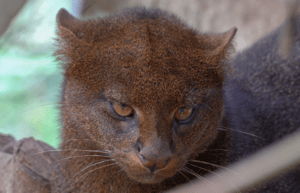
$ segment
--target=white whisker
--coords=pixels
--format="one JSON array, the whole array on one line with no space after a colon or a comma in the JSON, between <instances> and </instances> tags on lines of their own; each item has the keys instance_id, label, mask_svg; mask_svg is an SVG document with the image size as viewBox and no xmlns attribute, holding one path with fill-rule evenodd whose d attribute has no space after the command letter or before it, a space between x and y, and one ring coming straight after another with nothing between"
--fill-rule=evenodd
<instances>
[{"instance_id":1,"label":"white whisker","mask_svg":"<svg viewBox=\"0 0 300 193\"><path fill-rule=\"evenodd\" d=\"M34 155L39 154L53 152L57 152L72 151L82 151L89 152L104 153L109 153L108 151L94 150L89 150L75 149L66 149L62 150L50 150L34 153L29 155Z\"/></svg>"},{"instance_id":2,"label":"white whisker","mask_svg":"<svg viewBox=\"0 0 300 193\"><path fill-rule=\"evenodd\" d=\"M65 160L66 160L74 158L85 157L99 157L110 158L110 156L96 155L83 155L81 156L76 156L64 158L61 159L56 161L55 163L58 162Z\"/></svg>"},{"instance_id":3,"label":"white whisker","mask_svg":"<svg viewBox=\"0 0 300 193\"><path fill-rule=\"evenodd\" d=\"M214 191L217 192L214 185L211 183L213 182L211 182L204 177L198 174L186 167L185 167L183 168L182 169L182 170L187 172L197 177L198 178L203 180L211 185L211 188L214 188Z\"/></svg>"},{"instance_id":4,"label":"white whisker","mask_svg":"<svg viewBox=\"0 0 300 193\"><path fill-rule=\"evenodd\" d=\"M225 167L211 163L203 161L197 160L190 160L188 161L195 162L205 164L213 166L219 168L226 170L233 174L237 177L238 177L238 174L237 174L233 171Z\"/></svg>"},{"instance_id":5,"label":"white whisker","mask_svg":"<svg viewBox=\"0 0 300 193\"><path fill-rule=\"evenodd\" d=\"M99 162L94 163L94 164L89 165L86 167L82 169L74 175L73 176L70 180L69 179L67 183L68 185L70 181L80 173L85 170L95 165L97 165L105 162L112 161L114 160L112 159L108 160L106 160ZM73 182L72 186L74 184Z\"/></svg>"},{"instance_id":6,"label":"white whisker","mask_svg":"<svg viewBox=\"0 0 300 193\"><path fill-rule=\"evenodd\" d=\"M194 165L194 164L189 163L187 164L200 169L208 172L220 177L223 178L222 176L214 172L202 167ZM241 193L240 192L237 188L235 188L237 187L232 184L233 183L228 182L233 188L237 190L237 192Z\"/></svg>"},{"instance_id":7,"label":"white whisker","mask_svg":"<svg viewBox=\"0 0 300 193\"><path fill-rule=\"evenodd\" d=\"M212 185L212 183L202 176L198 174L186 167L183 167L181 170L189 173L193 175L199 179L203 179L204 180Z\"/></svg>"},{"instance_id":8,"label":"white whisker","mask_svg":"<svg viewBox=\"0 0 300 193\"><path fill-rule=\"evenodd\" d=\"M215 151L226 151L233 152L231 150L227 149L215 149L211 150L207 150L204 152Z\"/></svg>"},{"instance_id":9,"label":"white whisker","mask_svg":"<svg viewBox=\"0 0 300 193\"><path fill-rule=\"evenodd\" d=\"M116 163L111 163L113 164L110 164L103 166L100 167L92 170L86 173L81 176L70 185L70 187L74 185L72 184L75 184L77 182L83 177L91 173L91 172L95 172L93 171L106 167L113 165L116 165ZM68 184L70 180L74 177L76 177L74 176L67 182ZM93 165L95 165L94 163ZM78 174L77 172L76 176L77 174Z\"/></svg>"},{"instance_id":10,"label":"white whisker","mask_svg":"<svg viewBox=\"0 0 300 193\"><path fill-rule=\"evenodd\" d=\"M190 180L184 173L179 170L179 173L187 179L187 181L191 181Z\"/></svg>"},{"instance_id":11,"label":"white whisker","mask_svg":"<svg viewBox=\"0 0 300 193\"><path fill-rule=\"evenodd\" d=\"M223 128L217 128L220 130L227 131L231 131L238 132L243 134L247 134L247 135L259 138L264 140L264 138L258 136L250 133L237 130L236 130L229 128L221 127Z\"/></svg>"}]
</instances>

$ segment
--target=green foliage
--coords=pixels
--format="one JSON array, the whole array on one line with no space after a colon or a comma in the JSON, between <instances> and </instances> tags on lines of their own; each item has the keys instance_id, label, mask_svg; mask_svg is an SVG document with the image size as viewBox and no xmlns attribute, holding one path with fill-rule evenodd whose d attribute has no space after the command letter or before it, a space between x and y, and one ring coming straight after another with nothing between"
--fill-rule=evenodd
<instances>
[{"instance_id":1,"label":"green foliage","mask_svg":"<svg viewBox=\"0 0 300 193\"><path fill-rule=\"evenodd\" d=\"M55 36L55 15L61 7L70 8L70 2L66 4L64 1L52 0L32 0L27 3L13 23L4 35L0 38L0 132L13 135L17 139L31 136L35 138L43 141L57 148L59 143L59 128L60 128L58 107L59 97L59 91L62 77L59 66L52 55L54 48L53 44Z\"/></svg>"},{"instance_id":2,"label":"green foliage","mask_svg":"<svg viewBox=\"0 0 300 193\"><path fill-rule=\"evenodd\" d=\"M0 128L0 132L5 133L9 133L18 139L31 136L46 142L56 147L58 146L58 129L59 129L57 105L59 93L59 88L62 78L53 57L43 55L34 57L15 57L15 55L7 54L2 54L0 60L0 108L0 119L1 123Z\"/></svg>"}]
</instances>

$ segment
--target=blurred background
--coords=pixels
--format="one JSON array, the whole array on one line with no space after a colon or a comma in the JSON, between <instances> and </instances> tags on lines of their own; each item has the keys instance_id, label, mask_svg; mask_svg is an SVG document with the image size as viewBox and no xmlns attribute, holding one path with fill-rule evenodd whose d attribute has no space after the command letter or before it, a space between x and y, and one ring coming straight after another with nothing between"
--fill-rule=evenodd
<instances>
[{"instance_id":1,"label":"blurred background","mask_svg":"<svg viewBox=\"0 0 300 193\"><path fill-rule=\"evenodd\" d=\"M61 70L59 64L52 55L55 50L55 33L56 29L55 16L59 9L63 7L75 16L84 20L108 16L116 12L120 12L123 8L136 6L157 7L175 14L190 26L202 32L223 32L235 26L239 29L235 40L235 46L237 51L247 48L251 44L280 25L286 19L286 0L193 0L28 0L1 0L0 5L0 133L11 134L17 139L31 136L58 148L59 140L59 113L58 108L60 86L62 79Z\"/></svg>"}]
</instances>

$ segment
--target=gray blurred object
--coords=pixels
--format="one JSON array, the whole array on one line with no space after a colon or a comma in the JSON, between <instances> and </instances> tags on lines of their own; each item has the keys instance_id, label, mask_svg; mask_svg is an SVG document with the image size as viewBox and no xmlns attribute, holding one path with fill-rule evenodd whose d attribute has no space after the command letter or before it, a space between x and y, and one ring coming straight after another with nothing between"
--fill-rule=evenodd
<instances>
[{"instance_id":1,"label":"gray blurred object","mask_svg":"<svg viewBox=\"0 0 300 193\"><path fill-rule=\"evenodd\" d=\"M280 56L285 59L287 58L292 48L293 38L292 40L292 35L294 30L293 25L292 25L299 11L300 3L300 1L298 0L289 0L287 4L287 10L291 10L287 13L288 22L287 20L288 25L285 29L283 33L284 34L281 39L280 41L280 45L278 51Z\"/></svg>"},{"instance_id":2,"label":"gray blurred object","mask_svg":"<svg viewBox=\"0 0 300 193\"><path fill-rule=\"evenodd\" d=\"M236 44L235 47L238 52L249 46L261 37L267 34L284 22L287 14L286 7L287 0L253 0L249 1L241 0L85 0L85 5L82 13L82 17L88 19L104 15L112 14L121 11L123 8L137 6L143 6L162 9L175 14L189 25L201 32L214 32L218 33L229 29L236 25L238 29L235 39Z\"/></svg>"},{"instance_id":3,"label":"gray blurred object","mask_svg":"<svg viewBox=\"0 0 300 193\"><path fill-rule=\"evenodd\" d=\"M29 55L36 55L53 53L55 49L54 43L55 33L55 16L58 10L62 7L66 8L73 14L79 17L81 14L83 0L70 0L66 1L54 0L31 0L24 4L23 9L19 12L17 17L10 21L8 28L2 36L0 40L1 47L4 51L12 48L20 52L25 53ZM1 0L0 3L1 9L8 10L9 6L3 5L17 0ZM0 15L3 13L1 11Z\"/></svg>"},{"instance_id":4,"label":"gray blurred object","mask_svg":"<svg viewBox=\"0 0 300 193\"><path fill-rule=\"evenodd\" d=\"M54 148L50 146L45 143L38 140L34 140L32 137L28 138L24 138L18 141L16 141L12 136L6 135L2 135L0 132L0 193L21 193L28 192L50 193L50 184L51 164L58 160L58 157L56 153Z\"/></svg>"},{"instance_id":5,"label":"gray blurred object","mask_svg":"<svg viewBox=\"0 0 300 193\"><path fill-rule=\"evenodd\" d=\"M81 17L85 2L85 0L72 0L72 15L78 18L79 17Z\"/></svg>"},{"instance_id":6,"label":"gray blurred object","mask_svg":"<svg viewBox=\"0 0 300 193\"><path fill-rule=\"evenodd\" d=\"M9 26L11 22L23 7L27 1L28 0L1 0L0 3L0 37L5 33Z\"/></svg>"},{"instance_id":7,"label":"gray blurred object","mask_svg":"<svg viewBox=\"0 0 300 193\"><path fill-rule=\"evenodd\" d=\"M287 137L283 140L271 146L266 148L234 165L228 166L226 170L222 170L210 175L205 176L206 181L203 180L184 185L174 190L168 191L170 193L179 193L183 192L194 193L223 193L238 192L251 187L252 186L262 182L275 176L283 173L291 169L295 169L295 165L296 166L300 164L300 153L299 149L300 145L300 131ZM270 160L274 161L270 164Z\"/></svg>"}]
</instances>

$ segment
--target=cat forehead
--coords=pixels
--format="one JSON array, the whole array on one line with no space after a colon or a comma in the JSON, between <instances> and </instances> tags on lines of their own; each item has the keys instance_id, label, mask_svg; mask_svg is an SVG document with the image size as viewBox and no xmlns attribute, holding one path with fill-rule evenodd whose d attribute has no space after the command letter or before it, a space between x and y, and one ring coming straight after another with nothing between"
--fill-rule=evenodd
<instances>
[{"instance_id":1,"label":"cat forehead","mask_svg":"<svg viewBox=\"0 0 300 193\"><path fill-rule=\"evenodd\" d=\"M152 95L158 90L162 93L166 92L171 93L183 86L187 86L187 82L192 82L195 84L201 80L203 85L204 79L214 79L216 69L207 61L207 57L203 55L203 51L196 46L200 46L196 39L195 34L188 34L196 40L192 43L182 41L187 41L188 37L173 34L174 30L165 29L165 26L158 26L153 23L144 20L128 26L122 30L118 31L119 35L113 34L112 38L107 40L105 43L100 43L93 47L89 52L94 54L89 59L94 57L96 62L99 66L98 70L91 72L97 74L106 74L107 78L102 78L103 81L110 81L123 83L132 86L131 91L135 91L139 93L144 92L144 94L149 87L148 94ZM202 87L207 86L205 83Z\"/></svg>"},{"instance_id":2,"label":"cat forehead","mask_svg":"<svg viewBox=\"0 0 300 193\"><path fill-rule=\"evenodd\" d=\"M176 79L176 76L166 81L162 80L154 80L141 83L141 81L136 81L131 84L129 84L122 82L114 82L106 86L103 92L104 96L111 101L118 102L135 107L150 109L160 108L158 109L164 108L173 110L181 106L188 106L192 107L202 102L202 100L212 95L213 93L222 91L221 89L214 87L206 88L201 85L196 86Z\"/></svg>"},{"instance_id":3,"label":"cat forehead","mask_svg":"<svg viewBox=\"0 0 300 193\"><path fill-rule=\"evenodd\" d=\"M95 53L101 61L100 62L103 70L110 74L110 77L118 77L118 79L131 79L148 82L155 81L157 84L157 79L167 82L169 80L173 82L172 76L183 79L199 79L201 74L205 77L207 73L212 73L215 63L210 63L209 57L203 49L201 49L202 44L198 40L196 35L191 29L185 29L181 26L177 26L180 24L170 22L163 26L158 20L141 20L131 24L112 34L112 37L107 39L104 43L100 43L93 47Z\"/></svg>"}]
</instances>

